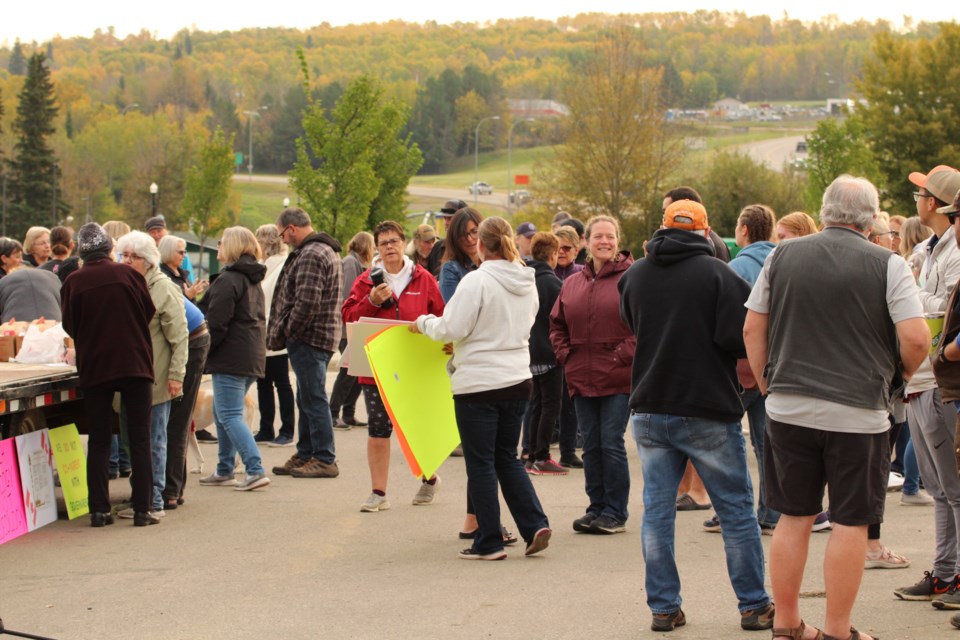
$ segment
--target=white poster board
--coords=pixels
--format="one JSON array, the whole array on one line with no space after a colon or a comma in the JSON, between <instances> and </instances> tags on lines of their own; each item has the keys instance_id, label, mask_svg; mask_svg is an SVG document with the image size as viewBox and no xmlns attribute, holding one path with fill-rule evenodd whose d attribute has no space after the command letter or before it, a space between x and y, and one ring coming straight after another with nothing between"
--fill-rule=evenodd
<instances>
[{"instance_id":1,"label":"white poster board","mask_svg":"<svg viewBox=\"0 0 960 640\"><path fill-rule=\"evenodd\" d=\"M47 428L15 437L20 473L20 478L28 531L32 531L57 520L57 509L54 488L54 458Z\"/></svg>"},{"instance_id":2,"label":"white poster board","mask_svg":"<svg viewBox=\"0 0 960 640\"><path fill-rule=\"evenodd\" d=\"M390 326L399 325L409 325L414 323L407 321L362 317L356 322L347 324L348 343L346 352L348 356L348 373L352 376L374 378L365 349L367 339Z\"/></svg>"}]
</instances>

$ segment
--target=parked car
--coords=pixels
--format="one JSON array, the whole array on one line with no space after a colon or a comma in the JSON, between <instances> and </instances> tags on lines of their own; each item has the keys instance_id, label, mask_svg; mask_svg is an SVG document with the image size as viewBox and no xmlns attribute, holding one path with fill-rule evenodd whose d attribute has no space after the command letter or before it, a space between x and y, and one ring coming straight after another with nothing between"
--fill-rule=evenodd
<instances>
[{"instance_id":1,"label":"parked car","mask_svg":"<svg viewBox=\"0 0 960 640\"><path fill-rule=\"evenodd\" d=\"M476 194L481 195L489 195L493 193L493 189L492 185L482 181L478 181L469 186L468 187L468 192L472 195Z\"/></svg>"},{"instance_id":2,"label":"parked car","mask_svg":"<svg viewBox=\"0 0 960 640\"><path fill-rule=\"evenodd\" d=\"M806 140L802 140L796 143L796 153L806 153L808 150Z\"/></svg>"},{"instance_id":3,"label":"parked car","mask_svg":"<svg viewBox=\"0 0 960 640\"><path fill-rule=\"evenodd\" d=\"M522 205L531 201L532 197L531 193L525 189L520 189L509 194L509 202L512 204Z\"/></svg>"}]
</instances>

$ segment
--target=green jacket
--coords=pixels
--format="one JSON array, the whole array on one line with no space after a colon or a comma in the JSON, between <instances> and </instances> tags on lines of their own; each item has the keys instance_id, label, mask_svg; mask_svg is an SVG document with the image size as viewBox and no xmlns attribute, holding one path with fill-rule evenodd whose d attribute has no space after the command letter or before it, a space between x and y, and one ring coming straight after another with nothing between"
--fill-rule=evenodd
<instances>
[{"instance_id":1,"label":"green jacket","mask_svg":"<svg viewBox=\"0 0 960 640\"><path fill-rule=\"evenodd\" d=\"M154 382L153 391L153 406L172 399L167 389L167 381L172 380L182 382L184 378L188 354L188 331L182 293L172 281L158 269L149 269L145 277L156 312L149 324L153 349Z\"/></svg>"}]
</instances>

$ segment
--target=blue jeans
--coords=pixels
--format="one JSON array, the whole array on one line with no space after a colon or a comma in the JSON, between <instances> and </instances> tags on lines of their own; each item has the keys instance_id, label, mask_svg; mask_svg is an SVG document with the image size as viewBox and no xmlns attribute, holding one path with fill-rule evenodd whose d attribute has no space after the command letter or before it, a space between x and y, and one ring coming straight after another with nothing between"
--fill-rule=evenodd
<instances>
[{"instance_id":1,"label":"blue jeans","mask_svg":"<svg viewBox=\"0 0 960 640\"><path fill-rule=\"evenodd\" d=\"M641 460L644 483L643 495L644 509L642 531L642 544L646 567L647 604L655 615L673 613L681 607L680 582L675 559L676 494L688 460L692 462L703 481L721 523L728 572L742 612L764 607L771 600L764 588L764 559L759 527L753 507L753 491L746 461L746 447L740 424L659 414L635 414L632 418L632 426Z\"/></svg>"},{"instance_id":2,"label":"blue jeans","mask_svg":"<svg viewBox=\"0 0 960 640\"><path fill-rule=\"evenodd\" d=\"M599 397L574 396L578 425L583 438L583 455L585 489L590 503L586 511L596 517L605 516L623 523L627 522L630 481L624 438L629 415L628 397L625 393Z\"/></svg>"},{"instance_id":3,"label":"blue jeans","mask_svg":"<svg viewBox=\"0 0 960 640\"><path fill-rule=\"evenodd\" d=\"M759 483L757 506L757 519L760 524L775 526L778 522L781 516L780 512L767 507L765 502L766 490L764 475L764 462L765 428L766 424L765 397L755 388L741 392L741 399L747 414L751 441L757 462Z\"/></svg>"},{"instance_id":4,"label":"blue jeans","mask_svg":"<svg viewBox=\"0 0 960 640\"><path fill-rule=\"evenodd\" d=\"M258 448L251 432L244 419L244 397L256 378L214 373L212 379L214 397L213 402L213 415L217 430L218 440L218 462L216 474L222 477L233 477L236 453L239 453L248 475L255 475L264 473Z\"/></svg>"},{"instance_id":5,"label":"blue jeans","mask_svg":"<svg viewBox=\"0 0 960 640\"><path fill-rule=\"evenodd\" d=\"M317 459L330 465L336 461L331 413L325 388L326 370L332 353L289 339L287 345L288 356L296 377L297 387L296 402L300 415L298 426L297 456L304 460Z\"/></svg>"},{"instance_id":6,"label":"blue jeans","mask_svg":"<svg viewBox=\"0 0 960 640\"><path fill-rule=\"evenodd\" d=\"M467 489L476 513L478 524L478 533L472 547L481 554L492 553L503 549L503 540L500 528L500 505L497 490L498 481L505 501L523 539L529 543L538 530L548 526L548 521L522 462L517 457L517 446L520 436L522 418L528 404L526 400L506 400L478 403L471 403L455 399L455 412L463 450L467 476Z\"/></svg>"},{"instance_id":7,"label":"blue jeans","mask_svg":"<svg viewBox=\"0 0 960 640\"><path fill-rule=\"evenodd\" d=\"M131 471L131 463L125 447L120 446L120 439L118 435L114 434L111 439L109 463L109 473L118 473L121 471Z\"/></svg>"},{"instance_id":8,"label":"blue jeans","mask_svg":"<svg viewBox=\"0 0 960 640\"><path fill-rule=\"evenodd\" d=\"M172 402L168 401L153 405L151 411L150 425L151 445L152 475L153 482L151 502L151 510L162 510L164 506L162 494L166 483L167 433L167 428Z\"/></svg>"}]
</instances>

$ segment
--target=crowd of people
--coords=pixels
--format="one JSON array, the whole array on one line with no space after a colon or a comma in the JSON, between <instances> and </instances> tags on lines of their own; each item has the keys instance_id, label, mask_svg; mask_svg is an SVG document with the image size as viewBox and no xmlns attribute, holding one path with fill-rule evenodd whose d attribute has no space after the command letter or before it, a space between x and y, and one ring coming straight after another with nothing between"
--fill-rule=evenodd
<instances>
[{"instance_id":1,"label":"crowd of people","mask_svg":"<svg viewBox=\"0 0 960 640\"><path fill-rule=\"evenodd\" d=\"M139 232L120 222L84 224L75 237L65 227L31 228L22 242L0 237L0 318L60 320L76 342L78 373L89 423L88 479L92 527L111 525L115 516L151 526L185 502L187 444L203 374L210 374L217 468L198 484L250 492L271 484L257 445L296 448L271 474L303 478L337 478L335 431L365 427L371 492L359 509L373 513L389 509L388 478L393 424L375 381L340 368L328 399L325 377L332 355L347 350L346 325L365 317L401 321L440 344L449 356L450 384L467 476L463 559L500 560L522 538L527 556L545 551L554 533L529 476L560 476L582 468L585 508L571 527L580 534L609 535L626 531L631 483L624 434L630 425L642 469L642 543L652 630L669 631L686 623L674 543L677 510L715 509L703 528L721 535L744 630L772 629L774 639L871 639L851 626L852 608L865 568L908 569L911 561L880 542L887 491L901 491L901 506L932 506L936 545L934 563L919 582L896 590L895 597L960 611L960 483L957 442L960 406L960 316L956 312L960 271L960 171L942 166L906 177L915 185L916 217L890 216L880 210L877 190L865 179L841 175L825 192L818 222L802 211L781 216L761 203L742 208L735 229L736 256L710 226L709 206L691 186L664 194L662 225L643 245L644 257L630 255L616 218L599 214L584 222L560 211L548 231L483 215L461 201L448 201L441 210L446 237L426 223L410 234L394 220L353 236L343 257L339 241L314 227L308 212L293 206L254 232L239 226L225 230L217 248L222 271L208 282L195 274L183 240L168 234L163 217L149 218ZM824 562L828 612L821 629L804 623L799 598L810 534L831 531ZM411 503L422 507L434 503L442 479L422 476ZM110 507L109 479L130 475L131 504ZM246 395L255 382L261 418L256 434L247 426ZM745 418L760 480L754 492L742 423ZM519 539L502 524L498 488L518 529ZM761 535L772 535L767 593ZM362 394L366 423L355 411Z\"/></svg>"}]
</instances>

